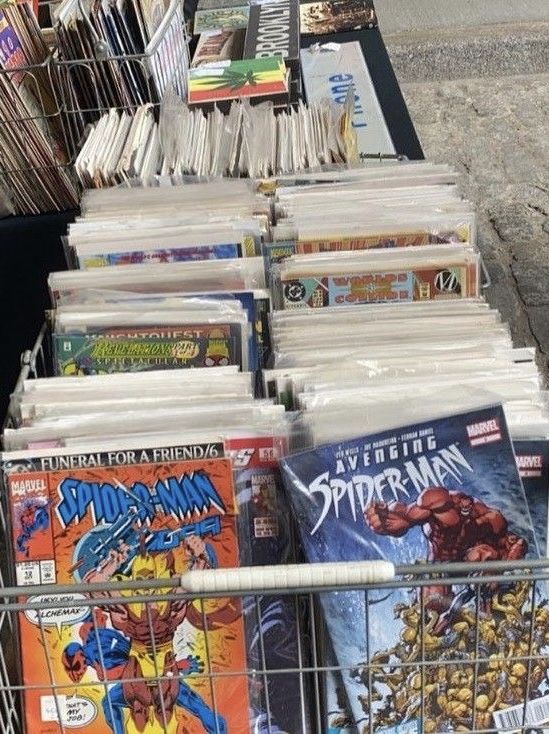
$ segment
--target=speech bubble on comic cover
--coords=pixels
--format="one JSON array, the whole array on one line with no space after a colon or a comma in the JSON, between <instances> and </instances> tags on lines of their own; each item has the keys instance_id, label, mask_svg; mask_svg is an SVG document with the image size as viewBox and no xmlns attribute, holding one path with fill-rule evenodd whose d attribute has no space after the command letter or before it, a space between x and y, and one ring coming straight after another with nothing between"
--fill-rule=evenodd
<instances>
[{"instance_id":1,"label":"speech bubble on comic cover","mask_svg":"<svg viewBox=\"0 0 549 734\"><path fill-rule=\"evenodd\" d=\"M67 593L63 594L47 594L28 597L27 604L37 604L36 608L25 609L25 615L29 622L39 627L56 627L61 636L63 626L70 626L82 622L90 613L90 606L75 605L75 602L88 599L85 595L80 593Z\"/></svg>"}]
</instances>

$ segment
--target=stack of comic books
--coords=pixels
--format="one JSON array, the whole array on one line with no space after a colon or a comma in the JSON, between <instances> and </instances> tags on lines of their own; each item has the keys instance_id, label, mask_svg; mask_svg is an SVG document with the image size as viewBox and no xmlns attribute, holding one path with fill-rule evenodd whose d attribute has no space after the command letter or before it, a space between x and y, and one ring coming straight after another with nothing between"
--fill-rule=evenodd
<instances>
[{"instance_id":1,"label":"stack of comic books","mask_svg":"<svg viewBox=\"0 0 549 734\"><path fill-rule=\"evenodd\" d=\"M32 734L60 734L77 724L85 734L137 732L310 732L314 727L311 706L318 704L319 730L349 734L520 729L526 699L536 699L526 713L527 727L538 728L547 723L546 670L538 664L527 676L529 660L547 652L545 586L512 580L517 562L547 555L549 411L533 348L514 348L509 327L483 297L474 210L458 193L456 172L444 165L394 161L354 167L335 167L254 181L164 177L155 186L89 190L64 242L72 270L50 273L49 343L53 376L23 380L11 401L11 425L4 430L2 460L10 518L15 581L39 605L19 615L25 721ZM299 557L312 563L384 559L396 564L505 562L509 583L475 586L464 576L425 583L423 592L389 588L321 594L313 616L318 619L311 658L310 622L293 596L184 600L173 588L186 570L287 563ZM138 594L114 599L110 581L133 582Z\"/></svg>"},{"instance_id":2,"label":"stack of comic books","mask_svg":"<svg viewBox=\"0 0 549 734\"><path fill-rule=\"evenodd\" d=\"M289 424L284 407L256 397L254 372L263 361L262 315L269 305L262 257L252 255L271 204L242 181L188 187L91 193L83 202L83 217L68 231L67 246L83 269L50 274L53 369L57 376L25 381L11 405L14 427L4 430L2 460L11 519L15 581L19 586L41 586L30 600L46 606L61 601L62 607L19 615L26 727L37 734L62 732L77 724L82 732L231 732L307 730L307 675L300 671L299 609L291 597L226 598L188 601L176 581L187 570L284 563L293 559L293 548L278 466L289 442ZM140 582L140 592L109 593L89 591L89 583ZM155 262L161 238L180 234L179 248L164 247L164 262ZM48 590L55 584L65 585L63 596ZM162 233L161 220L174 224Z\"/></svg>"},{"instance_id":3,"label":"stack of comic books","mask_svg":"<svg viewBox=\"0 0 549 734\"><path fill-rule=\"evenodd\" d=\"M265 348L263 327L271 298L265 287L264 260L259 255L262 235L269 227L269 202L241 180L178 187L89 192L82 202L83 216L70 226L65 243L69 258L82 269L50 274L50 287L54 309L50 314L53 343L54 367L56 374L89 374L106 372L236 365L245 371L256 371L263 365Z\"/></svg>"},{"instance_id":4,"label":"stack of comic books","mask_svg":"<svg viewBox=\"0 0 549 734\"><path fill-rule=\"evenodd\" d=\"M289 598L185 600L175 578L190 570L285 562L291 559L291 542L280 494L278 462L288 438L283 408L254 401L250 376L227 367L187 371L136 374L117 381L119 375L52 378L25 386L21 406L25 426L7 434L3 463L11 520L16 582L22 587L42 587L26 600L44 607L19 616L23 684L26 728L34 732L61 732L77 724L82 732L141 731L146 722L151 731L254 731L257 727L289 732L295 724L307 727L303 695L308 680L298 669L300 655L296 604ZM110 603L120 592L88 592L89 583L141 582L140 592L124 591L120 602ZM64 584L64 594L52 593L51 584Z\"/></svg>"},{"instance_id":5,"label":"stack of comic books","mask_svg":"<svg viewBox=\"0 0 549 734\"><path fill-rule=\"evenodd\" d=\"M382 559L396 563L506 561L511 572L515 561L547 555L547 482L545 477L549 421L544 384L536 366L534 349L514 349L508 327L482 297L474 211L457 193L453 173L443 167L397 164L298 180L288 176L277 183L273 242L263 246L276 308L270 316L272 363L262 376L266 394L300 414L301 429L290 456L281 461L286 489L297 519L302 550L309 563ZM415 732L508 727L522 716L526 699L539 699L539 706L527 708L526 723L540 726L548 717L543 676L526 681L525 668L517 658L517 645L528 645L532 605L543 609L548 600L542 587L510 581L503 591L487 588L480 600L473 586L459 582L425 588L424 592L380 590L321 594L319 613L326 626L321 646L327 671L323 679L325 730ZM471 665L477 657L508 659L498 667L502 688L489 690L495 664ZM542 655L546 644L536 637L529 654ZM506 604L514 604L516 621L508 615ZM524 680L513 684L519 669Z\"/></svg>"},{"instance_id":6,"label":"stack of comic books","mask_svg":"<svg viewBox=\"0 0 549 734\"><path fill-rule=\"evenodd\" d=\"M526 708L526 723L539 726L547 721L547 699L542 675L527 678L521 650L543 657L546 644L541 634L547 596L543 586L512 578L515 563L545 555L539 547L502 406L487 397L474 399L464 391L460 403L450 408L439 404L452 388L443 391L425 396L385 404L381 421L363 409L361 421L343 405L338 412L340 425L348 427L338 440L311 438L311 447L283 460L283 475L298 523L303 550L310 563L383 559L404 566L417 563L477 563L489 561L506 561L508 582L495 587L471 585L457 574L422 588L377 589L321 594L320 605L326 627L324 659L331 670L324 680L326 703L326 730L412 732L491 728L504 729L523 715L525 701L539 699L539 705ZM499 677L498 689L490 686L496 664ZM541 610L533 620L532 608Z\"/></svg>"}]
</instances>

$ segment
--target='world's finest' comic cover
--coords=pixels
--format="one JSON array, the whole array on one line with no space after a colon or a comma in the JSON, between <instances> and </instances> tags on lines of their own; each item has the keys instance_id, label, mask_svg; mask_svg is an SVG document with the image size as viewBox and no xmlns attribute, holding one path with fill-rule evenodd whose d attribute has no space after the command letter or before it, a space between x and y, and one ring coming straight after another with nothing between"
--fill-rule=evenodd
<instances>
[{"instance_id":1,"label":"'world's finest' comic cover","mask_svg":"<svg viewBox=\"0 0 549 734\"><path fill-rule=\"evenodd\" d=\"M130 591L120 603L109 604L110 592L79 593L33 597L31 601L61 605L41 611L30 610L19 615L24 685L37 687L26 692L24 703L27 731L37 734L54 734L77 727L83 734L115 734L249 731L249 703L243 609L239 600L231 598L189 602L177 587L148 585L160 579L168 580L191 569L239 566L240 558L232 464L220 442L162 448L65 455L60 452L40 452L35 460L20 462L4 456L12 518L17 585L110 583L113 579L142 582L142 594L153 596L150 602L133 601Z\"/></svg>"},{"instance_id":2,"label":"'world's finest' comic cover","mask_svg":"<svg viewBox=\"0 0 549 734\"><path fill-rule=\"evenodd\" d=\"M284 480L298 520L303 548L309 562L385 559L396 563L510 561L538 557L538 551L502 408L496 406L320 447L282 460ZM524 701L527 676L524 664L513 659L522 650L530 651L532 584L512 581L502 587L434 581L421 594L416 587L322 594L323 613L350 707L350 722L336 713L337 722L327 719L326 729L351 727L351 731L368 731L371 722L376 731L412 732L491 728L498 715L512 725L510 711ZM530 682L529 696L543 696L545 676L541 668ZM540 587L535 621L541 625L545 607ZM533 654L546 647L546 635L534 635ZM474 655L494 659L474 672ZM421 661L432 661L432 667L421 668Z\"/></svg>"},{"instance_id":3,"label":"'world's finest' comic cover","mask_svg":"<svg viewBox=\"0 0 549 734\"><path fill-rule=\"evenodd\" d=\"M478 272L474 266L466 265L437 269L420 268L387 272L375 272L360 274L291 278L281 281L282 307L286 309L307 308L320 308L328 306L338 306L359 305L368 303L401 302L465 298L477 295Z\"/></svg>"}]
</instances>

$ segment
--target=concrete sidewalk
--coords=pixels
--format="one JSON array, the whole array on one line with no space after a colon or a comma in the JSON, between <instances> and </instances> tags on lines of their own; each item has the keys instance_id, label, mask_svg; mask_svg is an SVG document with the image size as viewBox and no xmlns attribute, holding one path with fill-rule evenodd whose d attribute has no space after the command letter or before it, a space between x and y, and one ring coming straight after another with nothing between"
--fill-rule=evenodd
<instances>
[{"instance_id":1,"label":"concrete sidewalk","mask_svg":"<svg viewBox=\"0 0 549 734\"><path fill-rule=\"evenodd\" d=\"M458 0L396 0L374 0L382 33L386 36L399 33L432 29L464 28L507 23L520 24L544 21L549 23L549 0Z\"/></svg>"},{"instance_id":2,"label":"concrete sidewalk","mask_svg":"<svg viewBox=\"0 0 549 734\"><path fill-rule=\"evenodd\" d=\"M396 71L402 81L455 79L479 76L492 76L501 77L511 75L549 72L549 0L463 0L459 3L451 0L376 0L375 4L379 19L379 25Z\"/></svg>"},{"instance_id":3,"label":"concrete sidewalk","mask_svg":"<svg viewBox=\"0 0 549 734\"><path fill-rule=\"evenodd\" d=\"M516 344L537 346L540 351L540 366L547 372L549 353L549 74L494 79L486 78L402 84L403 92L427 159L454 164L464 174L461 185L464 194L474 203L479 217L479 245L493 283L485 295L510 324Z\"/></svg>"}]
</instances>

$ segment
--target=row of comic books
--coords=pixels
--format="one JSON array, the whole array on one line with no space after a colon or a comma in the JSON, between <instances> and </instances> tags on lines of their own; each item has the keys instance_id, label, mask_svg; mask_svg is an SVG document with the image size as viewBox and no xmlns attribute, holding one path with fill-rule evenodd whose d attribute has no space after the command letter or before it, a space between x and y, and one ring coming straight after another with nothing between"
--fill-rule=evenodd
<instances>
[{"instance_id":1,"label":"row of comic books","mask_svg":"<svg viewBox=\"0 0 549 734\"><path fill-rule=\"evenodd\" d=\"M5 429L3 463L10 498L16 584L39 587L31 599L47 606L43 613L20 615L23 680L27 731L37 732L66 731L74 726L93 734L280 731L308 728L308 713L303 702L304 676L298 672L300 613L291 597L227 598L188 601L172 587L189 570L290 562L294 556L288 518L283 499L277 460L287 451L289 426L284 407L256 397L255 372L264 364L270 292L265 288L264 260L258 253L270 220L270 201L241 180L228 187L221 181L164 189L91 190L82 203L82 215L68 230L65 245L69 261L79 268L50 274L51 309L48 313L53 376L27 381L11 403L15 427ZM140 596L153 593L148 603L138 602L126 589L119 604L109 604L109 594L89 594L89 583L141 582ZM83 594L91 601L84 608L70 607ZM61 597L64 608L46 608ZM66 587L62 597L54 591L59 583ZM150 586L157 579L166 579L166 586Z\"/></svg>"},{"instance_id":2,"label":"row of comic books","mask_svg":"<svg viewBox=\"0 0 549 734\"><path fill-rule=\"evenodd\" d=\"M351 163L357 159L356 138L351 127L351 106L348 111L326 98L306 106L302 101L294 108L276 114L271 105L250 106L248 102L233 101L227 115L216 108L209 112L187 106L173 95L165 103L157 124L152 106L141 107L135 113L119 112L114 108L92 127L75 163L75 170L84 187L109 187L136 177L145 182L157 176L197 175L202 176L246 176L257 178L302 171L334 163Z\"/></svg>"},{"instance_id":3,"label":"row of comic books","mask_svg":"<svg viewBox=\"0 0 549 734\"><path fill-rule=\"evenodd\" d=\"M420 588L322 593L319 604L325 628L320 642L324 664L324 731L432 732L513 728L518 723L541 727L549 718L545 663L530 677L522 653L543 659L546 654L546 590L523 580L512 581L515 562L547 556L547 500L548 418L545 386L537 368L533 350L514 349L508 327L481 296L481 272L474 215L445 172L399 165L344 181L278 188L269 275L276 309L271 316L272 362L263 375L265 393L299 413L301 430L292 452L281 463L286 490L297 520L302 552L310 563L379 559L405 566L418 563L462 563L470 573L477 562L505 561L510 577L500 586L477 586L462 579Z\"/></svg>"},{"instance_id":4,"label":"row of comic books","mask_svg":"<svg viewBox=\"0 0 549 734\"><path fill-rule=\"evenodd\" d=\"M44 610L20 613L21 658L27 731L54 734L78 725L83 733L186 732L410 732L514 728L528 698L537 701L526 722L536 728L549 718L544 666L528 677L523 658L547 652L544 586L512 580L513 562L547 556L549 412L533 349L514 348L508 326L483 297L474 210L458 195L456 173L446 165L391 162L255 181L182 179L167 186L89 190L83 200L81 216L68 229L65 244L70 270L50 274L51 308L49 314L52 377L25 380L11 402L12 425L4 430L2 460L9 502L15 579ZM320 594L317 632L293 596L191 600L170 591L181 574L198 569L291 563L299 557L311 563L384 559L398 564L500 560L508 564L509 582L501 588L462 583L426 586L423 594L395 589ZM121 600L87 585L140 582Z\"/></svg>"}]
</instances>

